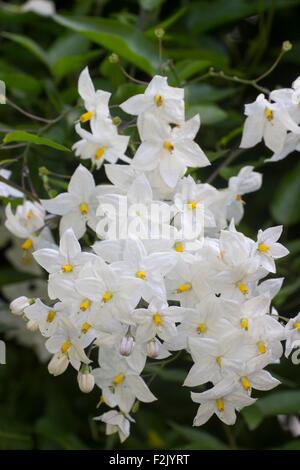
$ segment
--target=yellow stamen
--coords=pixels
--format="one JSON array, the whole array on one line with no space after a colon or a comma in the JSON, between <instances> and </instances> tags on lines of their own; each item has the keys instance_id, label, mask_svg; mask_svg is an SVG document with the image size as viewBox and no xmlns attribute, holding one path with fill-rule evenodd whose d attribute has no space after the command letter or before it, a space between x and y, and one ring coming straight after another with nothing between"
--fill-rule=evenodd
<instances>
[{"instance_id":1,"label":"yellow stamen","mask_svg":"<svg viewBox=\"0 0 300 470\"><path fill-rule=\"evenodd\" d=\"M30 219L31 219L32 215L31 211L29 210L27 213L27 218Z\"/></svg>"},{"instance_id":2,"label":"yellow stamen","mask_svg":"<svg viewBox=\"0 0 300 470\"><path fill-rule=\"evenodd\" d=\"M222 358L220 357L219 357L216 359L219 366L220 368L222 363Z\"/></svg>"},{"instance_id":3,"label":"yellow stamen","mask_svg":"<svg viewBox=\"0 0 300 470\"><path fill-rule=\"evenodd\" d=\"M237 194L236 196L236 200L239 201L243 200L242 199L242 198L241 194Z\"/></svg>"},{"instance_id":4,"label":"yellow stamen","mask_svg":"<svg viewBox=\"0 0 300 470\"><path fill-rule=\"evenodd\" d=\"M106 291L102 299L103 302L106 303L112 298L113 293L111 291L107 291L107 293Z\"/></svg>"},{"instance_id":5,"label":"yellow stamen","mask_svg":"<svg viewBox=\"0 0 300 470\"><path fill-rule=\"evenodd\" d=\"M178 287L176 291L178 292L176 293L181 293L189 291L192 287L192 285L188 282Z\"/></svg>"},{"instance_id":6,"label":"yellow stamen","mask_svg":"<svg viewBox=\"0 0 300 470\"><path fill-rule=\"evenodd\" d=\"M88 207L85 203L81 203L83 204L80 204L80 210L82 215L86 215L88 212Z\"/></svg>"},{"instance_id":7,"label":"yellow stamen","mask_svg":"<svg viewBox=\"0 0 300 470\"><path fill-rule=\"evenodd\" d=\"M161 95L157 94L154 98L156 106L160 107L163 103L163 99Z\"/></svg>"},{"instance_id":8,"label":"yellow stamen","mask_svg":"<svg viewBox=\"0 0 300 470\"><path fill-rule=\"evenodd\" d=\"M139 279L145 280L146 278L147 277L145 273L141 271L140 271L136 273L136 277L141 278Z\"/></svg>"},{"instance_id":9,"label":"yellow stamen","mask_svg":"<svg viewBox=\"0 0 300 470\"><path fill-rule=\"evenodd\" d=\"M174 149L174 145L173 147L172 143L168 142L166 142L165 141L164 146L169 152L172 152Z\"/></svg>"},{"instance_id":10,"label":"yellow stamen","mask_svg":"<svg viewBox=\"0 0 300 470\"><path fill-rule=\"evenodd\" d=\"M241 319L241 328L246 330L247 332L248 330L248 321L245 319Z\"/></svg>"},{"instance_id":11,"label":"yellow stamen","mask_svg":"<svg viewBox=\"0 0 300 470\"><path fill-rule=\"evenodd\" d=\"M122 382L125 377L126 376L122 373L118 375L117 375L113 381L113 385L116 387L117 386Z\"/></svg>"},{"instance_id":12,"label":"yellow stamen","mask_svg":"<svg viewBox=\"0 0 300 470\"><path fill-rule=\"evenodd\" d=\"M294 324L295 329L296 327L299 332L300 330L300 323L296 322Z\"/></svg>"},{"instance_id":13,"label":"yellow stamen","mask_svg":"<svg viewBox=\"0 0 300 470\"><path fill-rule=\"evenodd\" d=\"M259 244L258 246L258 250L261 252L267 252L269 250L269 246L268 246L264 244Z\"/></svg>"},{"instance_id":14,"label":"yellow stamen","mask_svg":"<svg viewBox=\"0 0 300 470\"><path fill-rule=\"evenodd\" d=\"M101 158L103 155L105 151L104 147L100 147L97 151L95 155L95 157L97 160Z\"/></svg>"},{"instance_id":15,"label":"yellow stamen","mask_svg":"<svg viewBox=\"0 0 300 470\"><path fill-rule=\"evenodd\" d=\"M61 348L62 353L66 353L70 347L70 341L68 340L65 342L64 343Z\"/></svg>"},{"instance_id":16,"label":"yellow stamen","mask_svg":"<svg viewBox=\"0 0 300 470\"><path fill-rule=\"evenodd\" d=\"M192 210L196 209L197 205L197 202L190 202L188 203L187 204L188 208Z\"/></svg>"},{"instance_id":17,"label":"yellow stamen","mask_svg":"<svg viewBox=\"0 0 300 470\"><path fill-rule=\"evenodd\" d=\"M268 108L266 108L265 111L265 115L268 121L272 121L274 116L273 115L273 111Z\"/></svg>"},{"instance_id":18,"label":"yellow stamen","mask_svg":"<svg viewBox=\"0 0 300 470\"><path fill-rule=\"evenodd\" d=\"M238 286L239 289L242 294L245 295L248 293L248 290L245 284L243 283L239 283Z\"/></svg>"},{"instance_id":19,"label":"yellow stamen","mask_svg":"<svg viewBox=\"0 0 300 470\"><path fill-rule=\"evenodd\" d=\"M105 403L104 397L102 393L100 397L100 402L103 403Z\"/></svg>"},{"instance_id":20,"label":"yellow stamen","mask_svg":"<svg viewBox=\"0 0 300 470\"><path fill-rule=\"evenodd\" d=\"M62 266L62 270L65 274L66 273L73 271L73 266L68 264L69 265L64 265Z\"/></svg>"},{"instance_id":21,"label":"yellow stamen","mask_svg":"<svg viewBox=\"0 0 300 470\"><path fill-rule=\"evenodd\" d=\"M91 326L90 324L86 322L87 323L84 323L81 329L81 331L85 334L86 334Z\"/></svg>"},{"instance_id":22,"label":"yellow stamen","mask_svg":"<svg viewBox=\"0 0 300 470\"><path fill-rule=\"evenodd\" d=\"M196 329L198 334L200 334L206 331L206 325L204 324L199 324Z\"/></svg>"},{"instance_id":23,"label":"yellow stamen","mask_svg":"<svg viewBox=\"0 0 300 470\"><path fill-rule=\"evenodd\" d=\"M48 323L52 323L54 321L56 314L56 312L52 310L51 309L48 313L47 320Z\"/></svg>"},{"instance_id":24,"label":"yellow stamen","mask_svg":"<svg viewBox=\"0 0 300 470\"><path fill-rule=\"evenodd\" d=\"M27 239L22 245L22 249L28 251L29 251L33 244L32 240L31 239Z\"/></svg>"},{"instance_id":25,"label":"yellow stamen","mask_svg":"<svg viewBox=\"0 0 300 470\"><path fill-rule=\"evenodd\" d=\"M224 402L221 398L217 400L217 403L218 411L224 411Z\"/></svg>"},{"instance_id":26,"label":"yellow stamen","mask_svg":"<svg viewBox=\"0 0 300 470\"><path fill-rule=\"evenodd\" d=\"M83 122L83 123L88 121L92 118L93 114L92 112L87 112L83 114L80 117L81 122Z\"/></svg>"},{"instance_id":27,"label":"yellow stamen","mask_svg":"<svg viewBox=\"0 0 300 470\"><path fill-rule=\"evenodd\" d=\"M182 253L183 251L183 247L181 243L180 242L176 242L174 246L175 246L175 250L178 252Z\"/></svg>"},{"instance_id":28,"label":"yellow stamen","mask_svg":"<svg viewBox=\"0 0 300 470\"><path fill-rule=\"evenodd\" d=\"M251 387L250 383L246 377L242 377L241 380L242 385L245 390L248 391Z\"/></svg>"},{"instance_id":29,"label":"yellow stamen","mask_svg":"<svg viewBox=\"0 0 300 470\"><path fill-rule=\"evenodd\" d=\"M86 311L89 307L90 306L90 302L87 300L85 300L81 303L80 308L82 311Z\"/></svg>"},{"instance_id":30,"label":"yellow stamen","mask_svg":"<svg viewBox=\"0 0 300 470\"><path fill-rule=\"evenodd\" d=\"M153 315L153 319L157 327L158 326L162 325L162 319L160 314L157 313Z\"/></svg>"},{"instance_id":31,"label":"yellow stamen","mask_svg":"<svg viewBox=\"0 0 300 470\"><path fill-rule=\"evenodd\" d=\"M261 341L258 343L259 353L262 354L266 353L266 349L265 345L263 341Z\"/></svg>"}]
</instances>

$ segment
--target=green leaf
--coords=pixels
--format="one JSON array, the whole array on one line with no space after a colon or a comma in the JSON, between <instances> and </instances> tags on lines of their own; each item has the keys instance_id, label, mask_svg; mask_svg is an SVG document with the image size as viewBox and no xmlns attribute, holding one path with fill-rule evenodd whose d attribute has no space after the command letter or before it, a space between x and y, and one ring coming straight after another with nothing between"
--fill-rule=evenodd
<instances>
[{"instance_id":1,"label":"green leaf","mask_svg":"<svg viewBox=\"0 0 300 470\"><path fill-rule=\"evenodd\" d=\"M201 120L201 125L204 126L212 125L225 120L227 116L226 112L216 105L214 104L194 104L187 107L187 112L186 114L188 119L192 117L199 112Z\"/></svg>"},{"instance_id":2,"label":"green leaf","mask_svg":"<svg viewBox=\"0 0 300 470\"><path fill-rule=\"evenodd\" d=\"M38 95L42 87L40 82L33 77L29 75L22 73L3 73L0 70L0 79L4 81L9 88L16 88L25 92L31 95Z\"/></svg>"},{"instance_id":3,"label":"green leaf","mask_svg":"<svg viewBox=\"0 0 300 470\"><path fill-rule=\"evenodd\" d=\"M54 75L59 76L57 77L62 77L82 67L91 60L100 55L103 51L93 51L86 54L81 55L77 56L61 57L52 68Z\"/></svg>"},{"instance_id":4,"label":"green leaf","mask_svg":"<svg viewBox=\"0 0 300 470\"><path fill-rule=\"evenodd\" d=\"M146 10L153 10L157 8L163 4L166 0L139 0L139 3L142 8Z\"/></svg>"},{"instance_id":5,"label":"green leaf","mask_svg":"<svg viewBox=\"0 0 300 470\"><path fill-rule=\"evenodd\" d=\"M211 61L203 60L193 60L187 59L185 60L177 63L176 66L177 73L180 80L185 80L193 76L197 73L208 68L212 63Z\"/></svg>"},{"instance_id":6,"label":"green leaf","mask_svg":"<svg viewBox=\"0 0 300 470\"><path fill-rule=\"evenodd\" d=\"M300 207L299 203L300 195L300 161L292 170L285 174L275 194L275 196L271 205L271 212L276 222L285 225L294 225L300 221Z\"/></svg>"},{"instance_id":7,"label":"green leaf","mask_svg":"<svg viewBox=\"0 0 300 470\"><path fill-rule=\"evenodd\" d=\"M185 426L179 425L173 422L169 422L170 426L181 436L191 443L181 448L189 449L210 450L222 450L229 449L227 445L212 435L206 432L201 430L195 429Z\"/></svg>"},{"instance_id":8,"label":"green leaf","mask_svg":"<svg viewBox=\"0 0 300 470\"><path fill-rule=\"evenodd\" d=\"M31 39L29 37L17 34L14 34L6 32L1 32L2 36L15 42L28 50L38 58L45 65L49 68L51 67L49 59L45 50L41 48L41 46Z\"/></svg>"},{"instance_id":9,"label":"green leaf","mask_svg":"<svg viewBox=\"0 0 300 470\"><path fill-rule=\"evenodd\" d=\"M300 412L300 391L296 391L282 391L271 393L267 396L260 398L257 402L250 406L243 409L241 412L245 419L250 430L254 430L260 425L264 418L272 416L276 416L279 414L296 414Z\"/></svg>"},{"instance_id":10,"label":"green leaf","mask_svg":"<svg viewBox=\"0 0 300 470\"><path fill-rule=\"evenodd\" d=\"M107 19L70 17L59 15L54 15L53 19L60 24L83 35L92 41L108 49L117 54L151 75L153 74L158 65L158 59L157 48L154 43L147 39L143 33L131 25L125 24L115 20Z\"/></svg>"},{"instance_id":11,"label":"green leaf","mask_svg":"<svg viewBox=\"0 0 300 470\"><path fill-rule=\"evenodd\" d=\"M60 59L64 57L75 56L82 55L88 52L89 48L89 40L81 35L76 33L69 33L69 32L61 37L60 35L51 47L48 52L49 59L53 67L54 64Z\"/></svg>"},{"instance_id":12,"label":"green leaf","mask_svg":"<svg viewBox=\"0 0 300 470\"><path fill-rule=\"evenodd\" d=\"M16 271L15 269L11 268L4 268L0 270L0 286L5 286L9 284L12 284L25 281L36 279L36 278L37 277L27 273Z\"/></svg>"},{"instance_id":13,"label":"green leaf","mask_svg":"<svg viewBox=\"0 0 300 470\"><path fill-rule=\"evenodd\" d=\"M38 145L42 145L54 148L55 149L70 152L70 151L71 150L66 147L51 140L41 137L36 136L38 135L31 134L24 131L13 131L5 136L3 140L4 143L8 143L17 141L26 142L30 142Z\"/></svg>"},{"instance_id":14,"label":"green leaf","mask_svg":"<svg viewBox=\"0 0 300 470\"><path fill-rule=\"evenodd\" d=\"M236 90L235 88L225 88L219 89L206 84L193 84L185 87L185 96L186 102L190 104L210 102L218 101L226 98L231 96L235 94Z\"/></svg>"}]
</instances>

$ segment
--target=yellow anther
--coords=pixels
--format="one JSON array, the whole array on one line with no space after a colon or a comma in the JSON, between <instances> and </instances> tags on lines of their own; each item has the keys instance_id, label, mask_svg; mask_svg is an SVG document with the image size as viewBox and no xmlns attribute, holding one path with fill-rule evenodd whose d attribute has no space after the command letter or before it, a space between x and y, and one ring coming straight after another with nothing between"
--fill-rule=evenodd
<instances>
[{"instance_id":1,"label":"yellow anther","mask_svg":"<svg viewBox=\"0 0 300 470\"><path fill-rule=\"evenodd\" d=\"M113 381L113 384L116 388L116 386L120 385L120 384L123 380L125 377L126 376L122 373L118 374L120 375L117 375Z\"/></svg>"},{"instance_id":2,"label":"yellow anther","mask_svg":"<svg viewBox=\"0 0 300 470\"><path fill-rule=\"evenodd\" d=\"M197 202L190 202L188 203L187 204L188 208L192 210L196 209L197 205Z\"/></svg>"},{"instance_id":3,"label":"yellow anther","mask_svg":"<svg viewBox=\"0 0 300 470\"><path fill-rule=\"evenodd\" d=\"M100 397L100 402L103 403L105 403L104 397L102 393Z\"/></svg>"},{"instance_id":4,"label":"yellow anther","mask_svg":"<svg viewBox=\"0 0 300 470\"><path fill-rule=\"evenodd\" d=\"M62 266L62 270L65 274L66 273L73 271L73 266L69 264L68 265L64 265Z\"/></svg>"},{"instance_id":5,"label":"yellow anther","mask_svg":"<svg viewBox=\"0 0 300 470\"><path fill-rule=\"evenodd\" d=\"M197 328L196 329L197 333L200 334L206 331L206 325L204 324L198 324Z\"/></svg>"},{"instance_id":6,"label":"yellow anther","mask_svg":"<svg viewBox=\"0 0 300 470\"><path fill-rule=\"evenodd\" d=\"M266 353L266 349L265 345L263 341L261 341L258 343L259 353L262 354Z\"/></svg>"},{"instance_id":7,"label":"yellow anther","mask_svg":"<svg viewBox=\"0 0 300 470\"><path fill-rule=\"evenodd\" d=\"M66 353L70 347L70 341L68 340L66 341L65 341L61 348L62 353Z\"/></svg>"},{"instance_id":8,"label":"yellow anther","mask_svg":"<svg viewBox=\"0 0 300 470\"><path fill-rule=\"evenodd\" d=\"M103 155L105 151L104 147L100 147L97 151L95 155L95 157L97 160L101 158Z\"/></svg>"},{"instance_id":9,"label":"yellow anther","mask_svg":"<svg viewBox=\"0 0 300 470\"><path fill-rule=\"evenodd\" d=\"M250 383L246 377L241 377L241 380L240 378L243 387L247 392L251 387Z\"/></svg>"},{"instance_id":10,"label":"yellow anther","mask_svg":"<svg viewBox=\"0 0 300 470\"><path fill-rule=\"evenodd\" d=\"M296 327L299 332L300 330L300 323L296 322L294 324L295 329Z\"/></svg>"},{"instance_id":11,"label":"yellow anther","mask_svg":"<svg viewBox=\"0 0 300 470\"><path fill-rule=\"evenodd\" d=\"M154 98L156 106L160 107L163 103L163 99L161 95L157 94Z\"/></svg>"},{"instance_id":12,"label":"yellow anther","mask_svg":"<svg viewBox=\"0 0 300 470\"><path fill-rule=\"evenodd\" d=\"M139 279L145 280L146 278L147 277L145 273L141 271L140 271L136 273L136 277L141 278Z\"/></svg>"},{"instance_id":13,"label":"yellow anther","mask_svg":"<svg viewBox=\"0 0 300 470\"><path fill-rule=\"evenodd\" d=\"M258 246L258 250L261 252L267 252L269 250L269 246L264 244L259 244Z\"/></svg>"},{"instance_id":14,"label":"yellow anther","mask_svg":"<svg viewBox=\"0 0 300 470\"><path fill-rule=\"evenodd\" d=\"M56 312L52 310L51 309L48 313L47 320L48 323L52 323L54 321L56 314Z\"/></svg>"},{"instance_id":15,"label":"yellow anther","mask_svg":"<svg viewBox=\"0 0 300 470\"><path fill-rule=\"evenodd\" d=\"M273 111L268 108L266 108L265 111L265 115L268 121L272 121L274 116L273 115Z\"/></svg>"},{"instance_id":16,"label":"yellow anther","mask_svg":"<svg viewBox=\"0 0 300 470\"><path fill-rule=\"evenodd\" d=\"M174 149L174 147L171 142L166 142L165 141L164 146L169 152L172 152Z\"/></svg>"},{"instance_id":17,"label":"yellow anther","mask_svg":"<svg viewBox=\"0 0 300 470\"><path fill-rule=\"evenodd\" d=\"M242 198L241 194L237 194L236 196L236 200L239 201L243 200L242 199Z\"/></svg>"},{"instance_id":18,"label":"yellow anther","mask_svg":"<svg viewBox=\"0 0 300 470\"><path fill-rule=\"evenodd\" d=\"M157 313L153 315L153 319L157 327L158 326L162 325L162 319L160 314Z\"/></svg>"},{"instance_id":19,"label":"yellow anther","mask_svg":"<svg viewBox=\"0 0 300 470\"><path fill-rule=\"evenodd\" d=\"M182 253L183 251L183 247L181 243L180 242L176 242L174 246L175 246L175 250L178 252Z\"/></svg>"},{"instance_id":20,"label":"yellow anther","mask_svg":"<svg viewBox=\"0 0 300 470\"><path fill-rule=\"evenodd\" d=\"M178 287L176 291L178 293L183 293L189 291L192 287L192 285L188 282Z\"/></svg>"},{"instance_id":21,"label":"yellow anther","mask_svg":"<svg viewBox=\"0 0 300 470\"><path fill-rule=\"evenodd\" d=\"M88 121L92 118L93 114L92 112L87 112L83 114L80 117L81 122L83 122L83 123Z\"/></svg>"},{"instance_id":22,"label":"yellow anther","mask_svg":"<svg viewBox=\"0 0 300 470\"><path fill-rule=\"evenodd\" d=\"M31 219L32 216L32 212L29 210L27 213L27 218L30 219Z\"/></svg>"},{"instance_id":23,"label":"yellow anther","mask_svg":"<svg viewBox=\"0 0 300 470\"><path fill-rule=\"evenodd\" d=\"M85 203L81 203L83 204L80 204L80 210L82 215L87 215L88 211L88 207Z\"/></svg>"},{"instance_id":24,"label":"yellow anther","mask_svg":"<svg viewBox=\"0 0 300 470\"><path fill-rule=\"evenodd\" d=\"M27 239L22 245L22 249L28 251L29 251L33 244L32 240L31 239Z\"/></svg>"},{"instance_id":25,"label":"yellow anther","mask_svg":"<svg viewBox=\"0 0 300 470\"><path fill-rule=\"evenodd\" d=\"M219 412L224 411L224 402L220 397L217 401L217 406Z\"/></svg>"},{"instance_id":26,"label":"yellow anther","mask_svg":"<svg viewBox=\"0 0 300 470\"><path fill-rule=\"evenodd\" d=\"M80 308L82 311L86 311L89 307L90 306L90 302L87 300L85 300L81 303Z\"/></svg>"},{"instance_id":27,"label":"yellow anther","mask_svg":"<svg viewBox=\"0 0 300 470\"><path fill-rule=\"evenodd\" d=\"M86 322L87 323L84 323L81 329L81 331L85 334L87 333L91 326L90 324Z\"/></svg>"},{"instance_id":28,"label":"yellow anther","mask_svg":"<svg viewBox=\"0 0 300 470\"><path fill-rule=\"evenodd\" d=\"M102 299L103 302L106 303L112 298L113 293L111 291L107 291L107 293L106 291Z\"/></svg>"},{"instance_id":29,"label":"yellow anther","mask_svg":"<svg viewBox=\"0 0 300 470\"><path fill-rule=\"evenodd\" d=\"M220 368L222 364L222 358L220 357L219 356L216 360L218 365L219 365Z\"/></svg>"},{"instance_id":30,"label":"yellow anther","mask_svg":"<svg viewBox=\"0 0 300 470\"><path fill-rule=\"evenodd\" d=\"M239 283L238 286L239 289L242 294L245 295L248 293L248 290L245 284L243 283Z\"/></svg>"},{"instance_id":31,"label":"yellow anther","mask_svg":"<svg viewBox=\"0 0 300 470\"><path fill-rule=\"evenodd\" d=\"M241 319L241 328L246 330L247 332L248 330L248 321L245 319Z\"/></svg>"}]
</instances>

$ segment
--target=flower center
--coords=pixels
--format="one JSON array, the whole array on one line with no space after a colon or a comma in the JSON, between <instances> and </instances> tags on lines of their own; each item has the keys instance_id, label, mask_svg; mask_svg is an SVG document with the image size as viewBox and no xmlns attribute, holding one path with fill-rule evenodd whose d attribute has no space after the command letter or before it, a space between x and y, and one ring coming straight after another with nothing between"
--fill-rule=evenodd
<instances>
[{"instance_id":1,"label":"flower center","mask_svg":"<svg viewBox=\"0 0 300 470\"><path fill-rule=\"evenodd\" d=\"M89 323L85 322L82 327L81 330L84 334L86 334L90 328L91 326Z\"/></svg>"},{"instance_id":2,"label":"flower center","mask_svg":"<svg viewBox=\"0 0 300 470\"><path fill-rule=\"evenodd\" d=\"M22 245L22 249L28 251L29 251L33 244L32 240L31 239L27 239Z\"/></svg>"},{"instance_id":3,"label":"flower center","mask_svg":"<svg viewBox=\"0 0 300 470\"><path fill-rule=\"evenodd\" d=\"M246 377L241 377L241 380L240 378L243 387L247 392L251 387L250 383Z\"/></svg>"},{"instance_id":4,"label":"flower center","mask_svg":"<svg viewBox=\"0 0 300 470\"><path fill-rule=\"evenodd\" d=\"M206 325L204 324L199 324L196 329L197 333L200 334L205 332L206 330Z\"/></svg>"},{"instance_id":5,"label":"flower center","mask_svg":"<svg viewBox=\"0 0 300 470\"><path fill-rule=\"evenodd\" d=\"M218 365L219 365L220 368L222 363L222 358L220 357L219 356L216 360Z\"/></svg>"},{"instance_id":6,"label":"flower center","mask_svg":"<svg viewBox=\"0 0 300 470\"><path fill-rule=\"evenodd\" d=\"M113 384L116 388L116 386L120 385L120 384L123 380L125 377L126 376L122 373L118 374L120 375L117 375L113 381Z\"/></svg>"},{"instance_id":7,"label":"flower center","mask_svg":"<svg viewBox=\"0 0 300 470\"><path fill-rule=\"evenodd\" d=\"M157 327L158 326L162 325L162 319L160 314L157 313L153 315L153 319Z\"/></svg>"},{"instance_id":8,"label":"flower center","mask_svg":"<svg viewBox=\"0 0 300 470\"><path fill-rule=\"evenodd\" d=\"M32 212L29 210L27 213L27 218L30 219L32 218Z\"/></svg>"},{"instance_id":9,"label":"flower center","mask_svg":"<svg viewBox=\"0 0 300 470\"><path fill-rule=\"evenodd\" d=\"M104 147L100 147L97 151L95 155L95 159L98 160L102 157L105 151Z\"/></svg>"},{"instance_id":10,"label":"flower center","mask_svg":"<svg viewBox=\"0 0 300 470\"><path fill-rule=\"evenodd\" d=\"M163 102L163 99L161 95L157 94L156 96L155 94L154 100L157 107L158 107L162 106Z\"/></svg>"},{"instance_id":11,"label":"flower center","mask_svg":"<svg viewBox=\"0 0 300 470\"><path fill-rule=\"evenodd\" d=\"M69 264L65 265L62 266L62 270L65 274L66 273L73 271L73 266Z\"/></svg>"},{"instance_id":12,"label":"flower center","mask_svg":"<svg viewBox=\"0 0 300 470\"><path fill-rule=\"evenodd\" d=\"M217 406L219 412L224 411L224 402L220 397L217 401L216 399L217 403Z\"/></svg>"},{"instance_id":13,"label":"flower center","mask_svg":"<svg viewBox=\"0 0 300 470\"><path fill-rule=\"evenodd\" d=\"M106 303L112 298L113 294L111 291L106 291L102 299L103 302Z\"/></svg>"},{"instance_id":14,"label":"flower center","mask_svg":"<svg viewBox=\"0 0 300 470\"><path fill-rule=\"evenodd\" d=\"M264 354L266 353L266 349L265 345L263 341L260 341L258 344L259 352L260 354Z\"/></svg>"},{"instance_id":15,"label":"flower center","mask_svg":"<svg viewBox=\"0 0 300 470\"><path fill-rule=\"evenodd\" d=\"M81 203L80 206L80 210L82 215L87 215L88 213L88 207L85 203Z\"/></svg>"},{"instance_id":16,"label":"flower center","mask_svg":"<svg viewBox=\"0 0 300 470\"><path fill-rule=\"evenodd\" d=\"M174 246L175 246L176 253L177 252L183 253L181 252L183 252L183 248L182 243L178 242L176 242Z\"/></svg>"},{"instance_id":17,"label":"flower center","mask_svg":"<svg viewBox=\"0 0 300 470\"><path fill-rule=\"evenodd\" d=\"M192 210L196 209L197 205L197 202L190 202L188 203L187 204L188 208Z\"/></svg>"},{"instance_id":18,"label":"flower center","mask_svg":"<svg viewBox=\"0 0 300 470\"><path fill-rule=\"evenodd\" d=\"M81 303L80 308L80 310L85 311L89 308L90 304L91 303L87 300L85 300Z\"/></svg>"},{"instance_id":19,"label":"flower center","mask_svg":"<svg viewBox=\"0 0 300 470\"><path fill-rule=\"evenodd\" d=\"M261 252L267 252L269 250L269 246L264 244L259 244L258 246L258 250Z\"/></svg>"},{"instance_id":20,"label":"flower center","mask_svg":"<svg viewBox=\"0 0 300 470\"><path fill-rule=\"evenodd\" d=\"M265 111L265 115L267 119L269 122L272 121L274 116L273 115L273 111L268 108L266 108Z\"/></svg>"},{"instance_id":21,"label":"flower center","mask_svg":"<svg viewBox=\"0 0 300 470\"><path fill-rule=\"evenodd\" d=\"M296 322L294 324L295 329L296 327L299 332L300 330L300 323Z\"/></svg>"},{"instance_id":22,"label":"flower center","mask_svg":"<svg viewBox=\"0 0 300 470\"><path fill-rule=\"evenodd\" d=\"M243 295L246 295L248 292L248 290L245 284L243 283L238 283L238 287L240 291Z\"/></svg>"},{"instance_id":23,"label":"flower center","mask_svg":"<svg viewBox=\"0 0 300 470\"><path fill-rule=\"evenodd\" d=\"M147 277L145 273L141 271L140 271L136 273L136 277L141 278L139 279L145 280L146 278Z\"/></svg>"},{"instance_id":24,"label":"flower center","mask_svg":"<svg viewBox=\"0 0 300 470\"><path fill-rule=\"evenodd\" d=\"M171 153L174 149L174 147L171 142L164 142L164 147Z\"/></svg>"},{"instance_id":25,"label":"flower center","mask_svg":"<svg viewBox=\"0 0 300 470\"><path fill-rule=\"evenodd\" d=\"M85 123L86 122L90 120L92 118L93 114L92 112L87 112L83 114L80 117L81 122Z\"/></svg>"},{"instance_id":26,"label":"flower center","mask_svg":"<svg viewBox=\"0 0 300 470\"><path fill-rule=\"evenodd\" d=\"M241 328L244 329L246 330L244 331L248 331L248 321L245 319L241 319Z\"/></svg>"},{"instance_id":27,"label":"flower center","mask_svg":"<svg viewBox=\"0 0 300 470\"><path fill-rule=\"evenodd\" d=\"M183 293L188 291L192 289L192 285L188 282L178 287L176 291L178 293Z\"/></svg>"},{"instance_id":28,"label":"flower center","mask_svg":"<svg viewBox=\"0 0 300 470\"><path fill-rule=\"evenodd\" d=\"M70 341L68 340L64 342L61 348L62 353L66 353L70 347Z\"/></svg>"},{"instance_id":29,"label":"flower center","mask_svg":"<svg viewBox=\"0 0 300 470\"><path fill-rule=\"evenodd\" d=\"M56 314L56 312L52 310L51 309L48 313L47 320L48 323L52 323L54 321Z\"/></svg>"}]
</instances>

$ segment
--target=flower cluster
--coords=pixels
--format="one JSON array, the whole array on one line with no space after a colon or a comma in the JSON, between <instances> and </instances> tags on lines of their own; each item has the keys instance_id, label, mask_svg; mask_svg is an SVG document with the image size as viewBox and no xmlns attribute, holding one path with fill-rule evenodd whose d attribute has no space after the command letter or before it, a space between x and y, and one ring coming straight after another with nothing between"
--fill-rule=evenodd
<instances>
[{"instance_id":1,"label":"flower cluster","mask_svg":"<svg viewBox=\"0 0 300 470\"><path fill-rule=\"evenodd\" d=\"M244 195L260 188L263 177L247 165L221 190L185 175L188 168L198 168L209 165L209 160L194 139L200 127L200 115L185 121L183 89L169 87L165 77L155 76L142 94L131 97L120 106L123 112L135 115L140 138L140 143L132 159L125 155L130 138L124 134L125 126L117 127L110 115L109 93L94 89L87 67L79 77L79 94L83 99L86 110L75 127L81 138L74 146L75 154L83 160L90 160L92 172L80 164L71 178L66 192L39 203L23 202L14 213L8 204L6 226L14 235L23 239L22 250L48 272L48 301L24 296L14 300L10 305L12 313L23 316L30 331L38 330L46 340L45 346L52 357L47 368L52 375L62 374L70 364L76 370L80 389L87 394L96 384L101 390L100 402L117 409L109 411L96 418L107 424L107 434L118 431L122 441L128 437L132 411L136 401L151 402L156 399L143 378L143 372L148 358L161 360L170 356L172 351L186 350L194 362L183 384L188 387L202 387L190 395L200 406L194 421L195 426L203 424L215 413L224 423L233 424L236 418L235 411L253 403L252 389L269 390L280 382L264 369L269 364L278 362L283 352L281 341L300 328L297 320L285 330L270 303L281 287L283 279L277 278L262 280L270 273L276 273L275 261L289 252L279 242L282 226L260 229L254 241L235 229L244 214ZM263 137L275 152L281 151L290 135L298 129L292 117L291 105L299 89L295 81L294 91L273 92L274 105L265 102L261 95L254 104L247 107L247 119L242 143L244 147L253 145ZM110 184L96 186L92 171L103 165ZM54 244L48 224L59 219L60 245ZM98 347L98 367L93 367L91 354ZM80 241L90 244L84 251Z\"/></svg>"},{"instance_id":2,"label":"flower cluster","mask_svg":"<svg viewBox=\"0 0 300 470\"><path fill-rule=\"evenodd\" d=\"M300 150L300 84L300 76L292 83L292 88L278 89L271 91L268 101L263 94L260 94L254 102L245 106L245 113L247 117L244 126L241 144L241 148L249 148L254 146L263 139L266 146L273 151L273 156L266 161L274 162L283 159L291 153Z\"/></svg>"}]
</instances>

